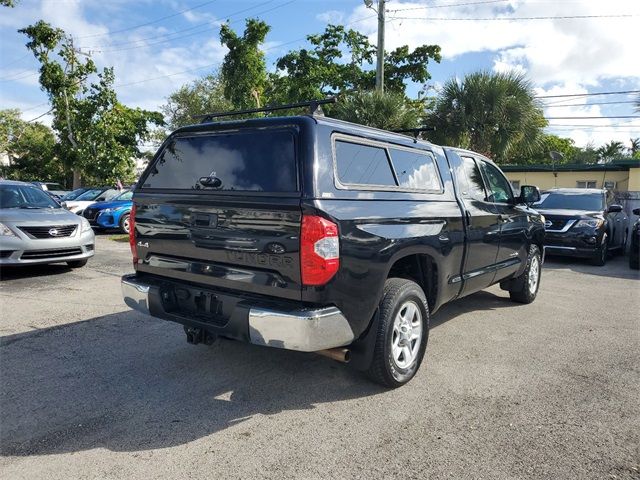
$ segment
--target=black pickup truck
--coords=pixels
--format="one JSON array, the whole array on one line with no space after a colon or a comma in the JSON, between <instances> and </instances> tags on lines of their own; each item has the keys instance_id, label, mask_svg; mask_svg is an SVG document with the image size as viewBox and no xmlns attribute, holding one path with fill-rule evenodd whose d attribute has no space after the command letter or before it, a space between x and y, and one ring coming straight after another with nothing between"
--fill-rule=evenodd
<instances>
[{"instance_id":1,"label":"black pickup truck","mask_svg":"<svg viewBox=\"0 0 640 480\"><path fill-rule=\"evenodd\" d=\"M527 207L541 198L536 187L524 186L516 197L503 173L490 161L477 153L453 148L444 148L408 136L318 116L306 115L204 123L179 129L168 137L135 187L130 236L135 274L122 277L123 296L130 307L153 316L183 324L190 343L209 343L219 336L265 346L319 353L350 363L378 382L393 388L405 384L415 375L426 350L430 318L443 304L498 283L518 302L533 302L539 287L544 239L544 217Z\"/></svg>"}]
</instances>

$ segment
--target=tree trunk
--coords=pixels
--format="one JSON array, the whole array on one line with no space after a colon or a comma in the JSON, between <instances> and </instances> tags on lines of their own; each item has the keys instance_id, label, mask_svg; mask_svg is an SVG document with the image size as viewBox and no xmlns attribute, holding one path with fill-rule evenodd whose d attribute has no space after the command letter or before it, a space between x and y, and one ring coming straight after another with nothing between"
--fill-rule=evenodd
<instances>
[{"instance_id":1,"label":"tree trunk","mask_svg":"<svg viewBox=\"0 0 640 480\"><path fill-rule=\"evenodd\" d=\"M80 170L76 168L73 168L73 188L74 190L81 187L81 177Z\"/></svg>"}]
</instances>

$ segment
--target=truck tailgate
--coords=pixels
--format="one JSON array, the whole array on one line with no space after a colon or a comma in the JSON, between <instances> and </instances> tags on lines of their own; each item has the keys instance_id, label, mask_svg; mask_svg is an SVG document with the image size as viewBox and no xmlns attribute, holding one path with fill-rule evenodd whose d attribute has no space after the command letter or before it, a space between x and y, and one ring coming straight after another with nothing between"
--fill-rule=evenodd
<instances>
[{"instance_id":1,"label":"truck tailgate","mask_svg":"<svg viewBox=\"0 0 640 480\"><path fill-rule=\"evenodd\" d=\"M243 203L236 196L231 202L194 195L141 195L136 196L136 239L139 259L137 272L145 272L210 286L300 300L301 286L299 256L299 241L301 217L300 201L296 198L276 198L246 199Z\"/></svg>"}]
</instances>

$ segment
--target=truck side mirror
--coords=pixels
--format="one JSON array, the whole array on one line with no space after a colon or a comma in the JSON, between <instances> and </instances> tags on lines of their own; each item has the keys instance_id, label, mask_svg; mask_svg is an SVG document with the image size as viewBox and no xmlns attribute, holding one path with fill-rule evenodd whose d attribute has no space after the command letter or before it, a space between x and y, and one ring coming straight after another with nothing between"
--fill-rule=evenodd
<instances>
[{"instance_id":1,"label":"truck side mirror","mask_svg":"<svg viewBox=\"0 0 640 480\"><path fill-rule=\"evenodd\" d=\"M529 185L522 185L520 191L520 203L525 203L523 204L530 205L539 202L541 198L540 192L538 187Z\"/></svg>"}]
</instances>

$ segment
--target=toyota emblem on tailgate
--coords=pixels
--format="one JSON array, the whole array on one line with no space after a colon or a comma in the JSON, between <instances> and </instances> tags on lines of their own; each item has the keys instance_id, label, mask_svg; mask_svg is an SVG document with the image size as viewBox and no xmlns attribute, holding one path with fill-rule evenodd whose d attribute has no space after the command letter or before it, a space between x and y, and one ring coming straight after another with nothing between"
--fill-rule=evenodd
<instances>
[{"instance_id":1,"label":"toyota emblem on tailgate","mask_svg":"<svg viewBox=\"0 0 640 480\"><path fill-rule=\"evenodd\" d=\"M57 237L59 233L58 229L54 228L50 228L48 232L50 236L55 237L56 235Z\"/></svg>"}]
</instances>

